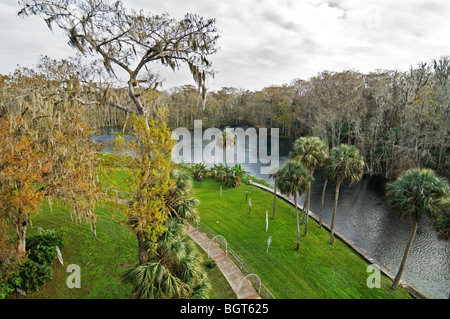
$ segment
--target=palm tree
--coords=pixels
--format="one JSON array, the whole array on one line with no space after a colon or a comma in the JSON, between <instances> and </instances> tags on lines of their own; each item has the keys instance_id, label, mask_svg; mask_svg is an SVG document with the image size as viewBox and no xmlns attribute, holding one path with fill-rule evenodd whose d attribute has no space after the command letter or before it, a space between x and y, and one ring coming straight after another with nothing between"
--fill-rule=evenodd
<instances>
[{"instance_id":1,"label":"palm tree","mask_svg":"<svg viewBox=\"0 0 450 319\"><path fill-rule=\"evenodd\" d=\"M166 230L155 243L151 241L146 241L147 247L146 262L130 268L124 272L122 279L133 286L133 297L138 298L155 298L159 299L182 298L207 298L209 287L205 274L202 270L200 254L194 244L185 233L188 222L194 222L199 219L197 213L198 199L190 197L192 188L192 180L190 175L182 170L174 169L170 176L173 182L164 196L166 209L168 213L168 218L165 223Z\"/></svg>"},{"instance_id":2,"label":"palm tree","mask_svg":"<svg viewBox=\"0 0 450 319\"><path fill-rule=\"evenodd\" d=\"M175 218L181 224L185 226L190 222L196 222L198 219L197 208L199 203L198 199L190 196L192 188L192 178L185 170L173 169L170 174L170 180L168 189L164 194L164 204L162 213L169 217ZM143 234L138 234L139 248L139 261L140 265L145 265L148 261L149 256L146 242L149 241ZM136 227L139 222L138 216L130 215L128 222L131 227ZM132 201L129 205L133 205ZM165 223L161 226L164 227Z\"/></svg>"},{"instance_id":3,"label":"palm tree","mask_svg":"<svg viewBox=\"0 0 450 319\"><path fill-rule=\"evenodd\" d=\"M286 164L280 173L278 185L281 192L288 195L294 196L295 211L296 215L297 237L297 246L296 250L299 250L300 233L299 224L299 218L297 204L297 194L302 194L309 188L311 183L313 179L304 165L299 161L295 160L289 160Z\"/></svg>"},{"instance_id":4,"label":"palm tree","mask_svg":"<svg viewBox=\"0 0 450 319\"><path fill-rule=\"evenodd\" d=\"M277 189L277 179L280 175L281 173L281 169L280 171L279 167L274 167L269 174L269 178L273 178L274 180L274 191L273 210L272 219L275 219L276 201L276 197L277 197L276 193Z\"/></svg>"},{"instance_id":5,"label":"palm tree","mask_svg":"<svg viewBox=\"0 0 450 319\"><path fill-rule=\"evenodd\" d=\"M150 249L149 260L146 264L137 265L126 270L122 276L123 281L132 285L133 289L133 297L140 299L169 299L192 298L207 298L210 287L205 274L202 269L202 258L191 239L184 232L184 225L178 222L176 218L171 217L167 222L167 231L157 240L157 249ZM149 245L155 245L149 241Z\"/></svg>"},{"instance_id":6,"label":"palm tree","mask_svg":"<svg viewBox=\"0 0 450 319\"><path fill-rule=\"evenodd\" d=\"M341 184L345 182L349 185L351 185L360 181L363 175L364 169L364 162L356 147L342 144L338 147L333 148L330 154L329 165L326 166L328 177L336 183L335 198L330 233L330 243L334 245L334 227L340 188Z\"/></svg>"},{"instance_id":7,"label":"palm tree","mask_svg":"<svg viewBox=\"0 0 450 319\"><path fill-rule=\"evenodd\" d=\"M227 157L227 148L229 147L233 147L236 143L236 137L234 134L227 130L223 130L221 134L217 137L216 144L225 151L225 168L227 165L227 161L226 163Z\"/></svg>"},{"instance_id":8,"label":"palm tree","mask_svg":"<svg viewBox=\"0 0 450 319\"><path fill-rule=\"evenodd\" d=\"M199 202L196 198L191 196L191 193L193 185L191 176L185 170L174 169L171 173L171 178L174 182L174 183L165 194L166 206L169 212L169 216L177 217L179 222L186 224L189 222L195 222L198 220L197 207Z\"/></svg>"},{"instance_id":9,"label":"palm tree","mask_svg":"<svg viewBox=\"0 0 450 319\"><path fill-rule=\"evenodd\" d=\"M316 137L302 137L295 140L293 147L293 151L288 155L292 159L298 159L309 171L311 177L313 177L314 171L318 168L322 166L325 160L328 156L328 149L324 142L320 138ZM310 194L311 190L310 187L307 191L307 196L305 200L304 210L306 217L304 232L305 237L307 233L308 224L310 201Z\"/></svg>"},{"instance_id":10,"label":"palm tree","mask_svg":"<svg viewBox=\"0 0 450 319\"><path fill-rule=\"evenodd\" d=\"M442 199L449 195L450 191L448 182L444 179L439 177L430 169L412 169L403 173L393 182L388 184L386 188L386 195L388 203L392 206L402 220L405 221L408 217L412 219L412 225L410 238L407 244L399 270L393 282L392 289L396 288L402 275L411 246L415 236L418 224L423 216L427 215L431 217L436 206Z\"/></svg>"}]
</instances>

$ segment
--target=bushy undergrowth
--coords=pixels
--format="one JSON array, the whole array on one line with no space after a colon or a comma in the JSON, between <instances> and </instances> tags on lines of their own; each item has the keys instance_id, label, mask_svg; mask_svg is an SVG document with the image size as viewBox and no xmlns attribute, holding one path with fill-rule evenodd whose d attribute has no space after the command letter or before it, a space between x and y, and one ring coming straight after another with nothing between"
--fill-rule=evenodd
<instances>
[{"instance_id":1,"label":"bushy undergrowth","mask_svg":"<svg viewBox=\"0 0 450 319\"><path fill-rule=\"evenodd\" d=\"M215 268L217 265L216 261L214 259L210 258L208 258L204 263L204 265L210 268Z\"/></svg>"},{"instance_id":2,"label":"bushy undergrowth","mask_svg":"<svg viewBox=\"0 0 450 319\"><path fill-rule=\"evenodd\" d=\"M191 172L196 180L201 182L206 177L211 177L215 179L220 182L224 182L226 186L232 188L240 186L244 179L248 182L248 172L243 169L240 164L236 164L232 167L224 165L220 163L214 165L208 169L203 163L197 163L193 164L189 163L182 163L181 167Z\"/></svg>"},{"instance_id":3,"label":"bushy undergrowth","mask_svg":"<svg viewBox=\"0 0 450 319\"><path fill-rule=\"evenodd\" d=\"M53 275L52 263L57 257L57 253L56 246L62 247L63 243L62 235L58 234L53 231L47 231L31 236L27 240L27 248L28 256L21 266L17 274L8 279L9 280L0 281L0 299L3 299L7 297L17 289L27 292L34 290L37 290L52 279Z\"/></svg>"}]
</instances>

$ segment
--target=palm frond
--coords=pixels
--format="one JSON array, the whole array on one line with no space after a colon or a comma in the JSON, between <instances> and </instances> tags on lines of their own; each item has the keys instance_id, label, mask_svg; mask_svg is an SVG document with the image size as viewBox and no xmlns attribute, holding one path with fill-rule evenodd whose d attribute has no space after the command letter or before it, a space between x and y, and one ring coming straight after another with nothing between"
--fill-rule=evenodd
<instances>
[{"instance_id":1,"label":"palm frond","mask_svg":"<svg viewBox=\"0 0 450 319\"><path fill-rule=\"evenodd\" d=\"M410 169L402 174L393 182L388 184L386 188L386 197L389 203L393 208L401 219L405 220L409 217L419 220L425 215L433 216L432 215L441 200L449 196L450 190L448 182L444 179L438 176L430 169Z\"/></svg>"}]
</instances>

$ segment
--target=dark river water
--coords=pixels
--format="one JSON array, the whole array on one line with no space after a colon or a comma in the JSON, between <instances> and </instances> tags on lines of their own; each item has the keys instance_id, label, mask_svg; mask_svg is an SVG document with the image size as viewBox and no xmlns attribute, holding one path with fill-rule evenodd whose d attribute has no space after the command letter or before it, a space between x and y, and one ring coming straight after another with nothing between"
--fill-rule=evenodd
<instances>
[{"instance_id":1,"label":"dark river water","mask_svg":"<svg viewBox=\"0 0 450 319\"><path fill-rule=\"evenodd\" d=\"M335 225L336 229L353 241L356 245L367 251L369 255L394 273L397 273L410 234L411 226L411 220L403 222L389 208L384 197L384 182L376 177L364 177L360 182L349 187L345 185L341 186ZM425 218L420 223L401 279L414 287L431 298L446 299L450 297L450 243L438 240L429 219ZM316 171L311 192L311 211L319 214L322 189L324 180L321 171ZM241 163L242 167L253 176L263 179L273 185L273 181L265 174L261 174L259 156L257 163L248 163L248 153L257 152L253 147L248 147L248 138L245 142L246 148L246 163ZM329 180L327 188L323 213L324 221L330 224L334 201L335 185ZM279 139L279 166L282 167L287 160L293 139ZM200 151L199 144L203 148L212 141L204 141L195 140L192 133L192 147L191 152ZM112 136L104 134L94 139L108 142ZM106 144L104 151L112 152L112 148ZM270 144L267 149L261 151L270 153ZM228 164L232 164L230 160L226 160ZM303 204L303 198L299 201Z\"/></svg>"}]
</instances>

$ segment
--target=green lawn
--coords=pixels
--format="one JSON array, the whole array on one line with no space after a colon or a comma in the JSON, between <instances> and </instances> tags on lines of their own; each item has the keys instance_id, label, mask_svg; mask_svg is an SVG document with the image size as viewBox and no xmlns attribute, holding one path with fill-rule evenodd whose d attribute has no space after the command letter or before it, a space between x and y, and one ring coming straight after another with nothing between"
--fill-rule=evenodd
<instances>
[{"instance_id":1,"label":"green lawn","mask_svg":"<svg viewBox=\"0 0 450 319\"><path fill-rule=\"evenodd\" d=\"M295 251L296 243L295 215L293 206L281 199L277 200L276 220L269 219L269 232L265 233L265 213L267 209L271 217L273 197L271 194L256 187L244 184L237 188L231 189L223 186L222 198L219 192L220 183L208 178L201 183L194 182L195 195L200 201L199 211L202 223L219 235L225 236L229 244L244 260L259 277L276 298L411 298L406 290L401 287L394 291L390 289L391 281L388 277L382 277L381 289L369 289L366 284L368 262L337 238L333 246L329 244L329 233L324 229L320 229L315 221L311 219L307 237L300 237L300 251ZM63 234L64 246L62 250L64 265L54 262L54 279L37 292L28 293L27 298L130 298L131 287L121 282L120 275L128 267L138 260L136 238L122 222L124 214L112 205L105 202L98 206L97 237L95 237L87 224L81 224L71 221L68 209L55 200L51 211L47 202L43 203L40 214L33 220L33 227L29 228L28 234L33 235L39 226L46 230L52 229ZM130 168L122 168L112 163L105 166L103 173L99 177L103 187L113 186L120 191L129 192L128 178ZM236 297L228 283L218 268L211 269L204 266L213 287L210 298L231 299ZM81 269L81 288L68 289L66 282L69 275L66 271L68 264L78 264ZM246 190L252 200L252 214L248 215L248 206L245 202ZM270 249L266 254L267 240L270 235L273 239ZM199 248L200 252L206 257L205 253Z\"/></svg>"},{"instance_id":2,"label":"green lawn","mask_svg":"<svg viewBox=\"0 0 450 319\"><path fill-rule=\"evenodd\" d=\"M368 262L351 248L337 238L334 245L329 244L329 232L319 226L314 220L310 218L307 236L300 239L300 251L296 251L296 236L295 211L292 205L278 198L275 220L272 220L273 195L254 186L243 184L237 188L228 188L223 185L222 198L219 191L221 184L207 177L202 183L195 182L195 195L200 201L199 211L202 223L216 234L224 236L230 246L260 278L276 298L328 298L377 299L412 298L402 286L393 291L390 287L392 280L382 275L381 288L368 288L366 282L369 275L367 271ZM252 210L250 215L245 199L246 190L252 202ZM266 221L266 210L269 210L269 231L265 233ZM272 242L268 254L266 252L268 236L272 236Z\"/></svg>"},{"instance_id":3,"label":"green lawn","mask_svg":"<svg viewBox=\"0 0 450 319\"><path fill-rule=\"evenodd\" d=\"M120 213L110 206L105 204L97 208L98 220L96 224L97 230L97 237L95 237L87 224L78 224L72 221L68 209L60 203L54 201L52 213L47 203L43 205L39 214L33 221L33 228L29 229L28 235L34 234L39 226L46 230L54 230L62 234L64 246L61 251L63 257L64 265L60 264L57 260L53 263L54 275L52 281L40 288L38 292L29 293L26 297L44 299L50 298L63 299L97 298L102 299L130 298L131 287L123 284L120 279L120 274L128 267L136 263L138 257L135 236L123 225L119 221ZM70 264L76 264L80 266L81 274L81 288L68 288L66 282L69 275L66 268Z\"/></svg>"},{"instance_id":4,"label":"green lawn","mask_svg":"<svg viewBox=\"0 0 450 319\"><path fill-rule=\"evenodd\" d=\"M137 243L136 237L123 222L124 214L113 205L103 202L96 209L98 220L96 224L97 232L96 238L87 223L79 224L71 220L69 209L57 201L52 200L52 211L47 201L43 203L40 212L33 220L33 226L28 228L28 237L35 233L40 226L45 230L54 230L62 234L64 246L61 250L64 266L57 259L53 264L53 279L36 292L29 292L26 298L35 299L78 299L82 298L91 299L115 299L130 298L131 286L122 283L120 278L123 271L138 262ZM121 168L112 164L104 166L104 171L99 177L103 187L108 188L111 184L116 189L129 192L128 178L130 168ZM236 296L217 266L213 269L203 266L214 288L210 294L210 299L234 299ZM66 282L71 273L66 272L69 264L76 264L80 266L81 274L81 288L68 288ZM207 259L206 253L199 247L198 248L201 254Z\"/></svg>"}]
</instances>

